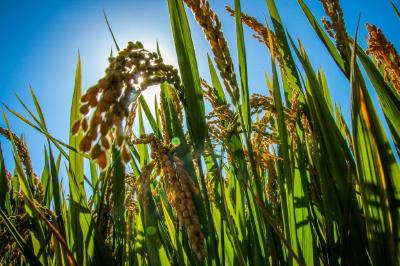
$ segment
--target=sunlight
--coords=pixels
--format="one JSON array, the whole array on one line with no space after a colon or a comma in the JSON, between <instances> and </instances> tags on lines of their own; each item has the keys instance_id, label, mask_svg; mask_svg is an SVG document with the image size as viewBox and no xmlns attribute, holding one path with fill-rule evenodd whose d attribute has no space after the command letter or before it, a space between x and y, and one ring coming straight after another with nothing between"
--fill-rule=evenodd
<instances>
[{"instance_id":1,"label":"sunlight","mask_svg":"<svg viewBox=\"0 0 400 266\"><path fill-rule=\"evenodd\" d=\"M151 86L142 92L142 94L148 105L151 111L154 112L155 106L155 98L157 98L157 102L160 103L160 86L158 85L156 86Z\"/></svg>"},{"instance_id":2,"label":"sunlight","mask_svg":"<svg viewBox=\"0 0 400 266\"><path fill-rule=\"evenodd\" d=\"M143 77L139 76L137 79L138 84L141 84L143 81Z\"/></svg>"}]
</instances>

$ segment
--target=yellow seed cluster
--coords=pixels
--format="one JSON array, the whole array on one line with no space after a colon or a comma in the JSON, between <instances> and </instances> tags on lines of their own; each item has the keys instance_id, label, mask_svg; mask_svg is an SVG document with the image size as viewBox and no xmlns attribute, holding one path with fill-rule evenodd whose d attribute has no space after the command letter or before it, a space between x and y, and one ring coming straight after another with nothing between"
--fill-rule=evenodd
<instances>
[{"instance_id":1,"label":"yellow seed cluster","mask_svg":"<svg viewBox=\"0 0 400 266\"><path fill-rule=\"evenodd\" d=\"M269 112L272 116L276 116L276 111L275 104L273 98L259 94L253 93L250 98L252 113L259 113L263 111ZM290 104L290 108L286 107L283 107L285 118L286 123L293 131L298 114L300 107L300 103L299 98L300 92L294 89L292 99Z\"/></svg>"},{"instance_id":2,"label":"yellow seed cluster","mask_svg":"<svg viewBox=\"0 0 400 266\"><path fill-rule=\"evenodd\" d=\"M160 113L161 131L161 133L165 143L168 144L170 143L172 137L168 129L167 119L166 116L166 112L163 110L166 110L167 107L165 106L163 101L160 101L160 108L159 106Z\"/></svg>"},{"instance_id":3,"label":"yellow seed cluster","mask_svg":"<svg viewBox=\"0 0 400 266\"><path fill-rule=\"evenodd\" d=\"M205 80L201 80L201 83L205 91L203 95L210 103L213 109L207 116L208 121L208 125L210 133L213 138L218 140L226 144L228 143L231 137L237 130L239 126L239 123L233 111L229 108L229 104L224 104L219 102L217 97L217 93L214 88L209 85Z\"/></svg>"},{"instance_id":4,"label":"yellow seed cluster","mask_svg":"<svg viewBox=\"0 0 400 266\"><path fill-rule=\"evenodd\" d=\"M253 114L264 113L261 118L252 125L253 132L254 132L251 140L252 144L254 157L257 165L263 169L268 169L270 161L274 162L281 158L275 155L271 151L272 146L279 142L274 122L276 115L276 110L274 102L272 97L270 97L258 94L252 94L250 100L251 108ZM245 156L248 156L247 152Z\"/></svg>"},{"instance_id":5,"label":"yellow seed cluster","mask_svg":"<svg viewBox=\"0 0 400 266\"><path fill-rule=\"evenodd\" d=\"M7 129L0 127L0 134L4 136L6 138L11 141L10 135L10 133L17 149L18 155L21 159L22 162L29 177L33 177L33 170L31 161L27 146L26 146L25 142L14 133L10 131Z\"/></svg>"},{"instance_id":6,"label":"yellow seed cluster","mask_svg":"<svg viewBox=\"0 0 400 266\"><path fill-rule=\"evenodd\" d=\"M322 19L325 28L330 36L336 40L336 46L345 62L349 62L348 41L348 34L347 34L342 10L338 0L319 0L322 2L324 10L329 19L325 18Z\"/></svg>"},{"instance_id":7,"label":"yellow seed cluster","mask_svg":"<svg viewBox=\"0 0 400 266\"><path fill-rule=\"evenodd\" d=\"M11 250L12 252L12 256L11 261L18 261L23 255L13 235L7 230L0 232L0 259L4 257L5 254ZM9 219L22 237L26 242L29 238L34 225L32 220L27 213L17 214L19 215L8 216ZM0 219L0 224L4 229L5 225L2 219Z\"/></svg>"},{"instance_id":8,"label":"yellow seed cluster","mask_svg":"<svg viewBox=\"0 0 400 266\"><path fill-rule=\"evenodd\" d=\"M239 92L234 67L226 40L221 29L221 23L215 12L211 9L207 0L183 0L192 11L197 22L202 28L206 38L210 44L216 64L224 83L225 87L231 98L233 103L236 104L239 99Z\"/></svg>"},{"instance_id":9,"label":"yellow seed cluster","mask_svg":"<svg viewBox=\"0 0 400 266\"><path fill-rule=\"evenodd\" d=\"M0 135L2 135L6 138L11 141L11 137L14 142L17 149L18 155L21 159L21 161L25 169L27 175L32 181L33 186L30 187L33 193L33 196L38 202L43 203L44 195L44 190L42 184L39 179L33 171L31 159L28 148L25 143L23 139L19 137L14 133L4 128L0 127ZM11 181L11 176L5 176L9 177Z\"/></svg>"},{"instance_id":10,"label":"yellow seed cluster","mask_svg":"<svg viewBox=\"0 0 400 266\"><path fill-rule=\"evenodd\" d=\"M273 122L273 117L275 116L269 112L265 112L263 116L257 121L253 124L252 128L254 132L253 140L254 144L253 145L259 146L264 140L271 144L277 143L276 130L274 126L271 122Z\"/></svg>"},{"instance_id":11,"label":"yellow seed cluster","mask_svg":"<svg viewBox=\"0 0 400 266\"><path fill-rule=\"evenodd\" d=\"M171 66L164 64L162 58L157 53L153 53L145 50L140 42L129 42L127 47L116 56L109 59L110 63L103 78L99 80L97 84L88 89L81 99L82 105L80 110L84 118L77 121L72 128L72 132L77 133L80 129L85 133L80 143L80 150L84 152L90 152L92 159L96 159L100 167L103 169L107 166L107 160L106 151L110 149L111 143L115 143L117 148L120 150L122 159L126 162L130 160L128 148L128 137L131 133L137 103L136 99L139 94L150 86L157 85L166 82L172 85L179 92L183 92L181 82L177 70Z\"/></svg>"},{"instance_id":12,"label":"yellow seed cluster","mask_svg":"<svg viewBox=\"0 0 400 266\"><path fill-rule=\"evenodd\" d=\"M219 106L220 104L218 101L217 93L215 89L211 86L203 79L201 79L201 84L204 89L204 97L209 101L213 108L215 108Z\"/></svg>"},{"instance_id":13,"label":"yellow seed cluster","mask_svg":"<svg viewBox=\"0 0 400 266\"><path fill-rule=\"evenodd\" d=\"M5 172L6 178L6 192L10 192L11 190L11 183L12 177L9 171L6 170Z\"/></svg>"},{"instance_id":14,"label":"yellow seed cluster","mask_svg":"<svg viewBox=\"0 0 400 266\"><path fill-rule=\"evenodd\" d=\"M269 27L265 27L263 24L258 21L253 17L242 12L241 15L242 22L254 31L253 37L257 39L257 40L265 45L271 52L271 53L278 62L281 70L285 72L284 64L284 60L282 52L279 45L279 42L276 36ZM230 7L226 5L226 9L229 14L234 17L236 12Z\"/></svg>"},{"instance_id":15,"label":"yellow seed cluster","mask_svg":"<svg viewBox=\"0 0 400 266\"><path fill-rule=\"evenodd\" d=\"M214 188L215 190L216 183L223 182L224 180L223 176L222 171L220 168L216 159L216 156L214 152L214 145L211 144L211 140L209 138L205 140L205 145L203 153L204 157L212 157L214 161L213 167L211 169L207 169L207 172L205 176L206 178L206 187L210 201L212 202L216 202L216 193L214 193Z\"/></svg>"},{"instance_id":16,"label":"yellow seed cluster","mask_svg":"<svg viewBox=\"0 0 400 266\"><path fill-rule=\"evenodd\" d=\"M213 179L211 175L211 173L207 172L205 174L205 185L208 196L211 203L216 203L217 201L216 196L217 198L217 193L216 195L215 190L216 183Z\"/></svg>"},{"instance_id":17,"label":"yellow seed cluster","mask_svg":"<svg viewBox=\"0 0 400 266\"><path fill-rule=\"evenodd\" d=\"M137 203L135 195L138 189L136 188L138 187L135 181L133 174L126 174L125 176L126 192L127 196L125 200L125 207L127 211L128 216L132 218L136 212L137 210Z\"/></svg>"},{"instance_id":18,"label":"yellow seed cluster","mask_svg":"<svg viewBox=\"0 0 400 266\"><path fill-rule=\"evenodd\" d=\"M53 222L55 221L54 214L46 207L42 205L44 201L44 191L42 183L33 171L31 160L28 148L23 139L7 129L0 127L0 135L2 135L10 141L12 139L16 147L18 155L21 159L22 164L25 169L28 178L31 180L30 185L30 189L37 205L36 209L40 211L49 221ZM24 240L28 240L30 236L30 233L34 225L34 221L26 212L24 197L21 191L12 191L12 175L5 168L6 188L7 193L16 193L18 199L15 203L15 211L12 216L8 217L12 223L16 228ZM0 233L0 259L10 250L14 251L12 253L11 261L18 261L23 255L19 248L14 238L10 232L6 230L6 231ZM0 227L4 227L4 221L0 218Z\"/></svg>"},{"instance_id":19,"label":"yellow seed cluster","mask_svg":"<svg viewBox=\"0 0 400 266\"><path fill-rule=\"evenodd\" d=\"M380 29L373 25L368 24L366 25L369 35L368 42L368 46L367 53L372 54L379 63L383 65L386 77L391 81L397 92L400 96L400 57L397 52L392 43L388 41Z\"/></svg>"},{"instance_id":20,"label":"yellow seed cluster","mask_svg":"<svg viewBox=\"0 0 400 266\"><path fill-rule=\"evenodd\" d=\"M255 93L251 95L250 100L250 105L254 112L268 111L274 114L276 113L274 101L272 97L265 96L260 94Z\"/></svg>"},{"instance_id":21,"label":"yellow seed cluster","mask_svg":"<svg viewBox=\"0 0 400 266\"><path fill-rule=\"evenodd\" d=\"M128 240L132 235L132 225L135 224L134 220L139 210L137 202L137 197L136 197L138 189L137 188L137 180L135 179L133 174L125 174L126 194L127 195L125 199L125 208L127 213L126 232L126 236Z\"/></svg>"},{"instance_id":22,"label":"yellow seed cluster","mask_svg":"<svg viewBox=\"0 0 400 266\"><path fill-rule=\"evenodd\" d=\"M150 144L151 146L152 153L151 157L158 165L161 170L162 181L164 185L167 194L168 200L177 214L180 225L186 229L192 248L199 260L203 260L206 255L203 244L204 238L201 230L200 223L192 197L193 194L198 194L199 192L190 176L184 168L184 164L182 160L176 156L170 154L170 147L162 143L162 141L153 135L144 135L133 142L136 144Z\"/></svg>"},{"instance_id":23,"label":"yellow seed cluster","mask_svg":"<svg viewBox=\"0 0 400 266\"><path fill-rule=\"evenodd\" d=\"M254 134L251 140L252 144L254 157L257 165L262 168L267 168L269 161L273 161L277 160L281 158L271 153L271 147L279 142L277 138L276 133L270 124L272 116L266 112L262 118L258 122L254 124L253 129ZM269 128L269 130L266 129Z\"/></svg>"},{"instance_id":24,"label":"yellow seed cluster","mask_svg":"<svg viewBox=\"0 0 400 266\"><path fill-rule=\"evenodd\" d=\"M229 105L222 105L215 108L207 115L208 123L209 130L212 137L217 140L225 144L229 143L230 139L234 134L238 132L239 122L237 118L229 107Z\"/></svg>"},{"instance_id":25,"label":"yellow seed cluster","mask_svg":"<svg viewBox=\"0 0 400 266\"><path fill-rule=\"evenodd\" d=\"M305 137L306 141L310 147L314 144L313 135L311 125L309 120L305 114L303 112L301 115L301 122L305 133Z\"/></svg>"},{"instance_id":26,"label":"yellow seed cluster","mask_svg":"<svg viewBox=\"0 0 400 266\"><path fill-rule=\"evenodd\" d=\"M180 101L178 96L175 90L170 90L170 92L172 100L173 105L175 110L178 114L178 117L182 127L183 127L183 107L181 101Z\"/></svg>"},{"instance_id":27,"label":"yellow seed cluster","mask_svg":"<svg viewBox=\"0 0 400 266\"><path fill-rule=\"evenodd\" d=\"M149 204L148 199L146 196L146 194L150 188L151 182L151 174L154 168L154 162L152 162L142 167L141 174L138 180L140 183L141 184L137 187L140 187L140 191L139 196L140 200L142 200L143 206L146 208L148 205Z\"/></svg>"},{"instance_id":28,"label":"yellow seed cluster","mask_svg":"<svg viewBox=\"0 0 400 266\"><path fill-rule=\"evenodd\" d=\"M266 168L268 172L268 184L266 190L266 194L267 198L272 205L275 209L278 208L280 201L280 195L279 191L278 180L275 165L275 160L271 159L266 161Z\"/></svg>"},{"instance_id":29,"label":"yellow seed cluster","mask_svg":"<svg viewBox=\"0 0 400 266\"><path fill-rule=\"evenodd\" d=\"M35 225L34 219L27 214L24 204L21 201L21 205L15 210L19 213L14 213L8 217L10 221L25 241L28 241L31 235L31 233ZM18 261L19 257L23 255L13 235L7 230L3 231L0 231L0 266L1 264L1 258L11 249L13 253L11 261ZM46 207L36 203L35 207L49 222L54 223L56 222L56 217L53 212ZM4 228L5 227L4 220L0 218L0 226ZM19 200L23 201L23 197L22 193L18 192L18 196Z\"/></svg>"},{"instance_id":30,"label":"yellow seed cluster","mask_svg":"<svg viewBox=\"0 0 400 266\"><path fill-rule=\"evenodd\" d=\"M178 158L175 155L172 160L167 161L164 153L163 158L164 165L162 166L164 170L164 183L169 201L174 209L176 210L179 221L182 226L186 228L189 240L190 240L192 247L199 260L203 260L206 255L203 245L204 237L201 231L200 222L192 198L192 194L198 194L199 192L196 187L195 187L191 178L183 168L183 161Z\"/></svg>"}]
</instances>

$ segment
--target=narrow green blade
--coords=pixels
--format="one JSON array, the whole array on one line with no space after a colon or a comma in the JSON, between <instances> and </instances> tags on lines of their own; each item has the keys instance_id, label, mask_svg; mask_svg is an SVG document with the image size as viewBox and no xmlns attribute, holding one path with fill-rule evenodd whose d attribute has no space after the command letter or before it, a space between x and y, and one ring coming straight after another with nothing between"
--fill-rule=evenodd
<instances>
[{"instance_id":1,"label":"narrow green blade","mask_svg":"<svg viewBox=\"0 0 400 266\"><path fill-rule=\"evenodd\" d=\"M173 33L176 51L182 80L184 87L183 95L185 99L181 99L185 109L187 117L187 125L196 149L200 151L203 149L207 128L205 118L205 111L196 58L188 21L186 15L182 0L168 0L168 4L170 16L171 25Z\"/></svg>"}]
</instances>

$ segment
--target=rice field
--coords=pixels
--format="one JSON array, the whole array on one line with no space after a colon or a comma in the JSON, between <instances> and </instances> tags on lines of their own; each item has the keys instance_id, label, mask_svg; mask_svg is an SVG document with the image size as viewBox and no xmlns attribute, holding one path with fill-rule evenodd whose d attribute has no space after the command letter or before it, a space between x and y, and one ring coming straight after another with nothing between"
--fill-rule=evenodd
<instances>
[{"instance_id":1,"label":"rice field","mask_svg":"<svg viewBox=\"0 0 400 266\"><path fill-rule=\"evenodd\" d=\"M239 0L225 10L232 16L230 27L235 27L237 51L229 48L218 16L206 0L167 0L178 68L163 60L160 50L150 51L139 40L122 45L114 37L111 25L105 17L118 51L109 56L109 65L98 82L89 88L82 88L81 62L78 57L70 118L70 138L66 144L50 134L38 99L32 90L33 107L19 101L26 112L21 113L6 105L3 113L4 127L0 127L0 135L12 145L15 169L7 169L0 145L0 265L400 265L400 258L400 56L378 24L357 25L368 30L367 49L361 48L358 30L348 33L339 0L320 0L326 17L316 17L303 0L295 1L337 67L347 79L351 105L346 114L332 101L330 88L323 69L314 69L306 47L285 29L283 18L273 0L267 0L268 24L242 12ZM268 49L272 70L265 73L265 93L250 93L248 67L258 62L246 61L244 27L251 29L256 40ZM9 126L10 117L21 120L47 138L42 168L33 169L28 146ZM208 57L209 77L200 77L188 16L193 16L213 51ZM141 93L154 85L160 90L160 97L151 103ZM370 91L377 94L379 106L374 104ZM400 17L399 7L393 2L393 11ZM62 168L66 168L65 179L61 180Z\"/></svg>"}]
</instances>

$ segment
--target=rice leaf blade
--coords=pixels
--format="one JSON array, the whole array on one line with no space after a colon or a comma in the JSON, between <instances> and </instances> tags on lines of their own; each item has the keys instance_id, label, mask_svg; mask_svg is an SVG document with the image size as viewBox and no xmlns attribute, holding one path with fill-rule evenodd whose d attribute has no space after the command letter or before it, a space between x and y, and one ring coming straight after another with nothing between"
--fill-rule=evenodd
<instances>
[{"instance_id":1,"label":"rice leaf blade","mask_svg":"<svg viewBox=\"0 0 400 266\"><path fill-rule=\"evenodd\" d=\"M178 62L182 80L184 87L182 102L186 111L188 128L196 149L201 153L204 143L207 128L205 122L205 109L202 95L203 93L201 87L196 58L188 21L186 15L182 0L168 0L168 4L172 30L174 38L175 47L178 59Z\"/></svg>"},{"instance_id":2,"label":"rice leaf blade","mask_svg":"<svg viewBox=\"0 0 400 266\"><path fill-rule=\"evenodd\" d=\"M247 69L246 54L244 38L243 31L243 27L241 17L241 13L240 0L235 0L235 11L236 31L236 35L238 51L239 67L240 76L241 82L241 111L243 115L244 127L250 135L251 129L251 121L250 110L249 93L248 82Z\"/></svg>"},{"instance_id":3,"label":"rice leaf blade","mask_svg":"<svg viewBox=\"0 0 400 266\"><path fill-rule=\"evenodd\" d=\"M388 141L382 127L375 110L361 74L356 62L356 41L354 42L351 66L351 74L350 79L352 103L352 122L354 141L354 152L357 164L357 168L360 179L361 192L366 215L367 234L372 260L376 263L384 261L389 264L395 264L397 260L396 254L399 250L399 242L393 238L398 238L397 226L393 226L399 222L399 210L392 205L399 199L399 180L398 182L399 170L398 165L390 148L388 149Z\"/></svg>"}]
</instances>

